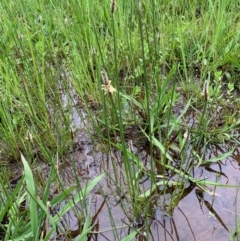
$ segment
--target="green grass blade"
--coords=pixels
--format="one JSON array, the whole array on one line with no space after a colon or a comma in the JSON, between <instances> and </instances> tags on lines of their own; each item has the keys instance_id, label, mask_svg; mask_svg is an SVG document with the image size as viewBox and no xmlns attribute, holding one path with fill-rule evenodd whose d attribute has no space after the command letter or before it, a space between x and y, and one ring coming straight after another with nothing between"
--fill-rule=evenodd
<instances>
[{"instance_id":1,"label":"green grass blade","mask_svg":"<svg viewBox=\"0 0 240 241\"><path fill-rule=\"evenodd\" d=\"M60 210L58 214L53 217L53 220L55 223L59 221L63 215L67 212L73 207L76 206L74 205L84 199L89 192L95 187L105 174L103 173L90 182L86 187L77 194L74 196L73 200L69 200L64 207Z\"/></svg>"},{"instance_id":2,"label":"green grass blade","mask_svg":"<svg viewBox=\"0 0 240 241\"><path fill-rule=\"evenodd\" d=\"M90 224L91 226L91 221L89 216L88 215L84 222L84 226L80 236L79 235L76 239L75 237L75 241L83 241L87 240L87 236L91 230Z\"/></svg>"},{"instance_id":3,"label":"green grass blade","mask_svg":"<svg viewBox=\"0 0 240 241\"><path fill-rule=\"evenodd\" d=\"M228 152L225 153L221 155L215 157L211 159L200 162L198 166L200 166L200 164L202 165L210 163L214 163L227 158L228 157L234 152L235 148L234 148Z\"/></svg>"},{"instance_id":4,"label":"green grass blade","mask_svg":"<svg viewBox=\"0 0 240 241\"><path fill-rule=\"evenodd\" d=\"M28 163L22 154L21 155L21 159L23 163L24 169L25 178L27 191L28 191L28 197L30 214L31 224L33 236L33 240L37 240L39 227L38 217L37 204L33 197L36 197L36 191L33 176L32 172Z\"/></svg>"},{"instance_id":5,"label":"green grass blade","mask_svg":"<svg viewBox=\"0 0 240 241\"><path fill-rule=\"evenodd\" d=\"M122 241L130 241L136 236L137 232L135 231L133 231L133 232L128 235L128 236L121 240Z\"/></svg>"}]
</instances>

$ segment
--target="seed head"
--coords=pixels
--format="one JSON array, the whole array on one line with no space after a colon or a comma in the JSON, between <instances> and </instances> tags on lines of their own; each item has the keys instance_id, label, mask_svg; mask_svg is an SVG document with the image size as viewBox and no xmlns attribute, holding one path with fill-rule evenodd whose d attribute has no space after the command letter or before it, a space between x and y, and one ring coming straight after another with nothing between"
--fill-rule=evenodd
<instances>
[{"instance_id":1,"label":"seed head","mask_svg":"<svg viewBox=\"0 0 240 241\"><path fill-rule=\"evenodd\" d=\"M112 94L115 92L116 92L116 90L111 84L111 80L109 80L107 74L105 70L103 70L101 71L103 83L102 86L102 90L104 90L104 94L106 95L107 93Z\"/></svg>"},{"instance_id":2,"label":"seed head","mask_svg":"<svg viewBox=\"0 0 240 241\"><path fill-rule=\"evenodd\" d=\"M113 15L116 10L116 0L112 0L111 3L111 12Z\"/></svg>"}]
</instances>

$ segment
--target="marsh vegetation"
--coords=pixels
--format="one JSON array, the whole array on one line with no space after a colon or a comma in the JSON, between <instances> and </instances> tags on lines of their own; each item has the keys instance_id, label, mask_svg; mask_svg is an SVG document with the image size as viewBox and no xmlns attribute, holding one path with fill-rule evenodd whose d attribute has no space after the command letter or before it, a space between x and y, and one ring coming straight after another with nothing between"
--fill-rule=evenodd
<instances>
[{"instance_id":1,"label":"marsh vegetation","mask_svg":"<svg viewBox=\"0 0 240 241\"><path fill-rule=\"evenodd\" d=\"M223 240L239 240L240 227L239 214L239 152L240 35L239 2L232 0L191 0L147 1L143 0L113 1L65 0L49 1L26 0L22 1L2 0L0 4L0 95L0 149L1 153L0 168L0 240L46 240L160 240Z\"/></svg>"}]
</instances>

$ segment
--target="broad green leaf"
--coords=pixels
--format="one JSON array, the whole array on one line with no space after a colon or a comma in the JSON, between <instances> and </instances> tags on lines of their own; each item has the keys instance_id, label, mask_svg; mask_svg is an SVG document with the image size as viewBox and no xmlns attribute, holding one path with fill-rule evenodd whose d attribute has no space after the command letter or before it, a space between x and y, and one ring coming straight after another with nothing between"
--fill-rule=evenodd
<instances>
[{"instance_id":1,"label":"broad green leaf","mask_svg":"<svg viewBox=\"0 0 240 241\"><path fill-rule=\"evenodd\" d=\"M38 235L39 226L38 219L38 215L37 206L36 202L33 197L36 197L36 193L34 181L32 172L28 163L22 154L21 155L21 159L23 163L24 168L24 172L25 176L26 186L28 193L29 208L30 214L31 224L33 235L33 240L36 240Z\"/></svg>"},{"instance_id":2,"label":"broad green leaf","mask_svg":"<svg viewBox=\"0 0 240 241\"><path fill-rule=\"evenodd\" d=\"M142 194L137 198L142 199L144 199L149 197L152 193L153 192L157 189L155 188L158 188L158 186L163 185L174 185L172 186L178 185L182 185L182 183L173 181L161 181L159 182L158 182L153 186L146 191L146 192Z\"/></svg>"},{"instance_id":3,"label":"broad green leaf","mask_svg":"<svg viewBox=\"0 0 240 241\"><path fill-rule=\"evenodd\" d=\"M133 231L133 232L128 235L128 236L121 240L122 241L130 241L136 236L137 232L138 231Z\"/></svg>"},{"instance_id":4,"label":"broad green leaf","mask_svg":"<svg viewBox=\"0 0 240 241\"><path fill-rule=\"evenodd\" d=\"M173 161L172 157L170 156L165 148L162 144L162 143L157 140L154 136L152 136L152 140L154 145L156 146L161 150L162 154L166 155L166 158L170 160L171 161Z\"/></svg>"},{"instance_id":5,"label":"broad green leaf","mask_svg":"<svg viewBox=\"0 0 240 241\"><path fill-rule=\"evenodd\" d=\"M56 222L58 222L66 212L67 212L73 207L81 200L85 198L88 193L95 187L105 174L103 173L90 182L86 187L77 194L75 195L73 199L69 200L61 210L60 210L58 214L53 217L53 221Z\"/></svg>"},{"instance_id":6,"label":"broad green leaf","mask_svg":"<svg viewBox=\"0 0 240 241\"><path fill-rule=\"evenodd\" d=\"M165 165L165 167L173 171L178 174L178 175L187 179L193 182L194 183L196 183L199 187L203 188L204 187L198 185L209 185L213 186L230 187L237 187L236 185L222 184L221 184L217 182L206 181L205 179L196 179L191 176L188 174L182 171L181 171L174 167L167 165Z\"/></svg>"},{"instance_id":7,"label":"broad green leaf","mask_svg":"<svg viewBox=\"0 0 240 241\"><path fill-rule=\"evenodd\" d=\"M224 153L225 154L220 155L208 160L203 161L198 164L198 166L210 163L214 163L227 158L228 157L234 152L235 148L234 148L228 152Z\"/></svg>"},{"instance_id":8,"label":"broad green leaf","mask_svg":"<svg viewBox=\"0 0 240 241\"><path fill-rule=\"evenodd\" d=\"M144 109L142 104L136 100L136 99L131 96L128 95L121 92L119 92L120 95L126 99L130 101L140 108L141 109L143 110Z\"/></svg>"},{"instance_id":9,"label":"broad green leaf","mask_svg":"<svg viewBox=\"0 0 240 241\"><path fill-rule=\"evenodd\" d=\"M89 215L88 214L84 222L84 226L82 231L80 235L74 239L76 240L74 241L83 241L87 240L88 237L87 236L91 230L92 227L90 227L91 223L91 220Z\"/></svg>"},{"instance_id":10,"label":"broad green leaf","mask_svg":"<svg viewBox=\"0 0 240 241\"><path fill-rule=\"evenodd\" d=\"M69 187L69 188L65 190L61 193L55 197L53 199L51 202L51 206L52 208L56 206L56 205L60 203L69 195L76 189L76 186L73 186Z\"/></svg>"}]
</instances>

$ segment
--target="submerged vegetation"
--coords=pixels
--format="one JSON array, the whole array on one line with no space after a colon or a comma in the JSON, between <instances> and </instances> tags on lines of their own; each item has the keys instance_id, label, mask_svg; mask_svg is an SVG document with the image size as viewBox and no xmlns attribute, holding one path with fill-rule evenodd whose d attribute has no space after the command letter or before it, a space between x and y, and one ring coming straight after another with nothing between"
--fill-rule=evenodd
<instances>
[{"instance_id":1,"label":"submerged vegetation","mask_svg":"<svg viewBox=\"0 0 240 241\"><path fill-rule=\"evenodd\" d=\"M221 161L233 155L239 144L240 36L239 2L232 0L206 0L132 1L105 0L101 1L77 0L40 1L34 0L15 1L3 0L0 4L0 95L0 142L1 148L0 175L0 240L97 240L100 231L98 227L98 215L106 208L110 220L108 229L101 232L111 232L111 240L152 240L150 226L157 210L161 210L162 216L171 216L181 200L195 188L199 203L203 203L229 234L229 240L239 240L239 213L235 213L236 227L227 227L209 202L204 199L204 193L215 199L217 187L232 188L238 197L239 182L227 183L222 181ZM89 161L77 158L75 154L88 143L100 169L92 176ZM117 224L111 208L113 202L120 207L124 216L121 225ZM215 181L194 173L204 167L216 174ZM93 215L92 200L96 194L104 200L98 211ZM65 219L70 210L77 219L77 226L72 229ZM219 172L211 169L212 163L219 165ZM66 169L61 173L62 166L70 168L71 172ZM69 177L63 179L63 173ZM117 232L125 228L125 232ZM103 183L108 183L107 189Z\"/></svg>"}]
</instances>

